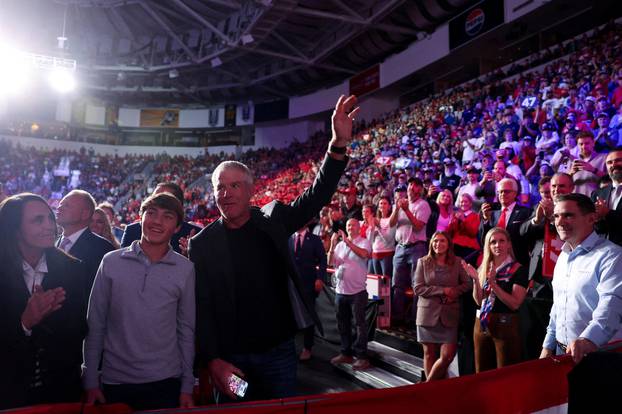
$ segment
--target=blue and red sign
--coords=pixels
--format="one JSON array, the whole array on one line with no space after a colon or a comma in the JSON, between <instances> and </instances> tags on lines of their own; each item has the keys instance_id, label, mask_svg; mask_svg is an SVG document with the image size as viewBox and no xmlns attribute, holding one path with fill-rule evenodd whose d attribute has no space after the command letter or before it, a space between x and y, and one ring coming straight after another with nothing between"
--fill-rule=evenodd
<instances>
[{"instance_id":1,"label":"blue and red sign","mask_svg":"<svg viewBox=\"0 0 622 414\"><path fill-rule=\"evenodd\" d=\"M453 49L466 43L500 25L504 22L504 0L484 0L457 16L449 22L449 33L450 49Z\"/></svg>"}]
</instances>

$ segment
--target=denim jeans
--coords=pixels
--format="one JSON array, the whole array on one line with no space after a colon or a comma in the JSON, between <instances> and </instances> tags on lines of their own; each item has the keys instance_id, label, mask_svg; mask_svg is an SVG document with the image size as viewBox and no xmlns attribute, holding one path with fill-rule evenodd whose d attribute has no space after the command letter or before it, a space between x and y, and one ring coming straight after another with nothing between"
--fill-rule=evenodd
<instances>
[{"instance_id":1,"label":"denim jeans","mask_svg":"<svg viewBox=\"0 0 622 414\"><path fill-rule=\"evenodd\" d=\"M350 295L336 294L335 301L337 316L337 323L341 341L341 352L343 355L354 356L358 358L367 358L367 347L368 335L367 322L365 316L365 311L368 299L367 291L363 291ZM354 315L356 331L356 338L354 339L352 335L352 319Z\"/></svg>"},{"instance_id":2,"label":"denim jeans","mask_svg":"<svg viewBox=\"0 0 622 414\"><path fill-rule=\"evenodd\" d=\"M417 260L426 254L426 242L419 242L407 247L401 245L397 245L393 261L392 296L392 306L391 311L392 319L402 322L408 320L408 315L406 315L406 290L412 286L414 273L417 264ZM417 299L414 295L412 309L412 321L416 320Z\"/></svg>"},{"instance_id":3,"label":"denim jeans","mask_svg":"<svg viewBox=\"0 0 622 414\"><path fill-rule=\"evenodd\" d=\"M369 262L370 263L369 268L370 273L391 277L393 273L393 256L388 256L381 259L370 259Z\"/></svg>"},{"instance_id":4,"label":"denim jeans","mask_svg":"<svg viewBox=\"0 0 622 414\"><path fill-rule=\"evenodd\" d=\"M294 338L292 337L265 352L258 353L236 354L223 357L223 359L240 369L244 374L244 380L248 382L248 388L245 397L235 401L247 401L285 398L295 396L296 390L297 357ZM217 403L232 402L222 394L216 393Z\"/></svg>"}]
</instances>

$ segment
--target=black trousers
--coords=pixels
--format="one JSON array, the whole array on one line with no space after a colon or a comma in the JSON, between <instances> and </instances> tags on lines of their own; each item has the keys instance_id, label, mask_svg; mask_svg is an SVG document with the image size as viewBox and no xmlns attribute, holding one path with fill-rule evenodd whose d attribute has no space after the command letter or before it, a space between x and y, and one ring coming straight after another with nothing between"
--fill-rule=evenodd
<instances>
[{"instance_id":1,"label":"black trousers","mask_svg":"<svg viewBox=\"0 0 622 414\"><path fill-rule=\"evenodd\" d=\"M179 378L169 378L164 380L154 382L137 384L103 384L103 392L107 403L124 403L130 406L134 410L150 410L179 407L179 401L181 386L181 382Z\"/></svg>"}]
</instances>

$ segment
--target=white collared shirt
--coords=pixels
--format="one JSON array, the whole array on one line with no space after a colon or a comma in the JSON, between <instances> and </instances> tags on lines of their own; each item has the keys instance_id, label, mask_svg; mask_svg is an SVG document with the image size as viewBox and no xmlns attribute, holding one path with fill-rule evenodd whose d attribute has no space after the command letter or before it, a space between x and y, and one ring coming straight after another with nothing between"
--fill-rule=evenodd
<instances>
[{"instance_id":1,"label":"white collared shirt","mask_svg":"<svg viewBox=\"0 0 622 414\"><path fill-rule=\"evenodd\" d=\"M22 261L23 276L26 287L31 295L33 294L34 286L36 285L41 286L43 280L45 276L48 272L47 262L45 253L44 253L37 264L34 269L27 261ZM32 334L32 330L28 329L22 324L22 328L26 336L30 336Z\"/></svg>"},{"instance_id":2,"label":"white collared shirt","mask_svg":"<svg viewBox=\"0 0 622 414\"><path fill-rule=\"evenodd\" d=\"M44 253L37 264L34 269L29 263L23 260L23 275L24 281L29 292L32 296L33 290L35 285L41 285L44 278L48 271L46 257L45 253Z\"/></svg>"},{"instance_id":3,"label":"white collared shirt","mask_svg":"<svg viewBox=\"0 0 622 414\"><path fill-rule=\"evenodd\" d=\"M80 236L84 233L88 227L84 227L68 236L63 235L60 242L59 246L61 246L63 242L64 239L69 239L69 243L65 246L64 251L68 252L76 242Z\"/></svg>"},{"instance_id":4,"label":"white collared shirt","mask_svg":"<svg viewBox=\"0 0 622 414\"><path fill-rule=\"evenodd\" d=\"M622 186L622 183L618 184L614 183L613 182L610 197L610 209L615 210L620 202L622 198L622 192L618 193L618 189Z\"/></svg>"}]
</instances>

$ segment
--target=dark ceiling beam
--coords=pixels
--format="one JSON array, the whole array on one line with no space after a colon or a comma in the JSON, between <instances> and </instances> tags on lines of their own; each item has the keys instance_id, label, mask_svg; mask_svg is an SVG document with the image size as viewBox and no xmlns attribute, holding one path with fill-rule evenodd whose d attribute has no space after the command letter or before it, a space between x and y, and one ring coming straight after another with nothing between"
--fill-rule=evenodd
<instances>
[{"instance_id":1,"label":"dark ceiling beam","mask_svg":"<svg viewBox=\"0 0 622 414\"><path fill-rule=\"evenodd\" d=\"M372 25L373 15L372 18L364 19L360 16L356 17L349 14L347 15L341 14L303 7L296 7L291 11L297 14L313 17L317 17L340 21L353 24L367 27ZM410 35L416 35L421 31L409 27L373 22L373 29Z\"/></svg>"},{"instance_id":2,"label":"dark ceiling beam","mask_svg":"<svg viewBox=\"0 0 622 414\"><path fill-rule=\"evenodd\" d=\"M118 26L120 30L124 35L129 37L133 43L142 48L145 45L140 45L136 36L123 17L117 10L116 8L108 8L110 9L104 10L104 14L108 17ZM149 65L149 61L145 55L145 51L143 50L138 53L143 65Z\"/></svg>"},{"instance_id":3,"label":"dark ceiling beam","mask_svg":"<svg viewBox=\"0 0 622 414\"><path fill-rule=\"evenodd\" d=\"M219 37L229 45L232 43L228 36L201 15L187 5L181 0L173 0L171 1L187 14L191 16L207 28L211 30Z\"/></svg>"},{"instance_id":4,"label":"dark ceiling beam","mask_svg":"<svg viewBox=\"0 0 622 414\"><path fill-rule=\"evenodd\" d=\"M240 2L237 0L203 0L204 3L217 5L222 6L224 6L233 9L238 10L242 7L241 6Z\"/></svg>"},{"instance_id":5,"label":"dark ceiling beam","mask_svg":"<svg viewBox=\"0 0 622 414\"><path fill-rule=\"evenodd\" d=\"M366 21L370 23L363 26L357 27L353 29L351 28L338 27L334 32L330 32L317 42L318 47L324 46L324 48L318 51L312 58L313 63L320 61L333 52L363 32L368 25L373 25L374 28L376 21L386 17L391 11L402 4L406 0L388 0L381 4L375 3L374 8L377 4L379 6Z\"/></svg>"},{"instance_id":6,"label":"dark ceiling beam","mask_svg":"<svg viewBox=\"0 0 622 414\"><path fill-rule=\"evenodd\" d=\"M351 16L358 18L361 18L361 15L349 7L340 0L330 0L336 5Z\"/></svg>"},{"instance_id":7,"label":"dark ceiling beam","mask_svg":"<svg viewBox=\"0 0 622 414\"><path fill-rule=\"evenodd\" d=\"M204 3L198 0L185 0L187 5L203 15L207 15L216 19L221 20L225 19L228 15L227 13L220 11L208 6Z\"/></svg>"},{"instance_id":8,"label":"dark ceiling beam","mask_svg":"<svg viewBox=\"0 0 622 414\"><path fill-rule=\"evenodd\" d=\"M165 20L144 0L140 2L141 7L164 29L167 33L179 43L182 48L188 55L192 61L196 62L197 60L196 55L171 28Z\"/></svg>"},{"instance_id":9,"label":"dark ceiling beam","mask_svg":"<svg viewBox=\"0 0 622 414\"><path fill-rule=\"evenodd\" d=\"M306 60L310 60L309 59L300 49L296 47L287 40L276 31L276 29L271 32L272 36L276 38L278 40L293 52L295 53L302 58Z\"/></svg>"},{"instance_id":10,"label":"dark ceiling beam","mask_svg":"<svg viewBox=\"0 0 622 414\"><path fill-rule=\"evenodd\" d=\"M282 53L258 48L253 48L241 45L239 44L238 49L242 49L251 52L268 56L289 60L297 63L301 63L306 65L315 66L326 69L331 70L338 71L350 74L354 74L358 73L357 71L350 69L333 65L316 62L311 61L307 58L303 58Z\"/></svg>"}]
</instances>

